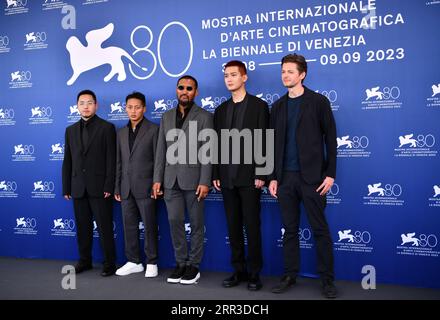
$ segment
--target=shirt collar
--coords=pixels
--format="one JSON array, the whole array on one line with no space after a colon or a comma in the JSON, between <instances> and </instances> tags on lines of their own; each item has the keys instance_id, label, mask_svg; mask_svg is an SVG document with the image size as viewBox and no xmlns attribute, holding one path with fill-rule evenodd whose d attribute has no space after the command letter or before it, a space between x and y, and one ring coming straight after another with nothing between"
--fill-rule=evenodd
<instances>
[{"instance_id":1,"label":"shirt collar","mask_svg":"<svg viewBox=\"0 0 440 320\"><path fill-rule=\"evenodd\" d=\"M190 111L194 104L194 102L193 102L189 104L185 109L186 113L185 111L184 117L186 117ZM177 114L179 115L183 114L180 111L180 109L181 108L177 107Z\"/></svg>"},{"instance_id":2,"label":"shirt collar","mask_svg":"<svg viewBox=\"0 0 440 320\"><path fill-rule=\"evenodd\" d=\"M136 131L139 127L140 129L140 127L143 122L145 118L144 116L135 127L135 129ZM132 129L131 122L132 121L128 120L127 127L130 129Z\"/></svg>"}]
</instances>

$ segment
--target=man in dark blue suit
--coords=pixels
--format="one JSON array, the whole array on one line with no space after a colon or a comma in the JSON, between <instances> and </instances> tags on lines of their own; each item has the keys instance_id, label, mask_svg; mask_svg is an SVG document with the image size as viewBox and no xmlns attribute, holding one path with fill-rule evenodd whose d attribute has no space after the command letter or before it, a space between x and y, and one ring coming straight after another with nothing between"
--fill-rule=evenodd
<instances>
[{"instance_id":1,"label":"man in dark blue suit","mask_svg":"<svg viewBox=\"0 0 440 320\"><path fill-rule=\"evenodd\" d=\"M324 211L326 204L326 194L333 185L336 174L336 125L328 99L322 95L310 90L302 85L307 73L307 62L302 55L290 54L282 58L281 64L283 85L288 89L288 93L273 104L271 115L271 127L275 132L275 168L270 180L269 190L272 196L278 198L280 206L283 226L285 230L283 238L284 273L279 284L271 290L275 293L282 293L295 284L300 264L300 251L298 234L300 213L300 201L304 204L309 222L312 228L316 244L318 266L317 270L321 278L323 295L328 298L335 298L337 294L334 284L333 257L332 241Z\"/></svg>"}]
</instances>

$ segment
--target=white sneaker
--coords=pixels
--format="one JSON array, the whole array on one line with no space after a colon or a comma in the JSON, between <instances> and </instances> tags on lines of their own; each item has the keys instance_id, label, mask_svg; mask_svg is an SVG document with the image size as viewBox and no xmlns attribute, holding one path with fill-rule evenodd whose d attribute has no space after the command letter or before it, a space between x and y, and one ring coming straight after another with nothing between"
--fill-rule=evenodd
<instances>
[{"instance_id":1,"label":"white sneaker","mask_svg":"<svg viewBox=\"0 0 440 320\"><path fill-rule=\"evenodd\" d=\"M157 265L149 264L147 264L146 267L145 277L150 278L152 278L158 276L158 269Z\"/></svg>"},{"instance_id":2,"label":"white sneaker","mask_svg":"<svg viewBox=\"0 0 440 320\"><path fill-rule=\"evenodd\" d=\"M131 262L127 262L127 263L116 271L116 275L121 276L122 276L128 275L134 273L143 272L144 270L142 263L136 264Z\"/></svg>"}]
</instances>

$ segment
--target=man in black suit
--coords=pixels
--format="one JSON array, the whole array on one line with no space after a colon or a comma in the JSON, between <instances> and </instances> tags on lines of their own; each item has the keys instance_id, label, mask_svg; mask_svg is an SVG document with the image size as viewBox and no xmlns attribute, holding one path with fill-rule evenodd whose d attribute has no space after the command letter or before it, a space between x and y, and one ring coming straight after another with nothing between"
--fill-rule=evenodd
<instances>
[{"instance_id":1,"label":"man in black suit","mask_svg":"<svg viewBox=\"0 0 440 320\"><path fill-rule=\"evenodd\" d=\"M302 55L290 54L282 58L281 64L283 85L288 89L288 93L273 104L271 114L271 129L275 130L275 168L270 180L269 190L272 196L278 198L280 206L283 225L285 230L283 237L284 274L279 284L271 290L275 293L282 293L296 283L296 278L299 271L300 251L298 234L300 213L300 201L304 204L309 222L312 228L317 250L318 272L321 278L323 295L328 298L334 298L338 295L334 284L333 255L332 240L324 211L326 204L326 194L333 185L336 174L336 125L328 99L322 95L310 90L302 84L307 73L307 62Z\"/></svg>"},{"instance_id":2,"label":"man in black suit","mask_svg":"<svg viewBox=\"0 0 440 320\"><path fill-rule=\"evenodd\" d=\"M92 268L93 218L95 218L98 229L104 257L102 276L111 276L116 272L115 261L115 251L112 210L113 202L111 195L114 190L115 181L116 141L116 134L114 125L98 117L96 113L98 106L94 92L90 90L82 90L77 97L77 104L81 117L79 121L65 129L65 152L62 170L63 195L66 200L73 198L73 202L77 232L77 239L80 259L74 268L77 274Z\"/></svg>"},{"instance_id":3,"label":"man in black suit","mask_svg":"<svg viewBox=\"0 0 440 320\"><path fill-rule=\"evenodd\" d=\"M240 137L238 150L226 150L221 147L225 145L225 141L221 141L219 149L219 161L225 153L229 154L228 164L221 160L219 165L214 165L213 178L213 184L216 189L222 192L227 221L231 253L231 262L234 269L233 275L222 282L224 287L233 287L244 281L248 281L248 290L261 290L262 284L259 275L263 265L261 235L260 203L261 189L265 183L266 175L257 175L256 170L257 166L252 153L250 161L244 161L249 155L245 154L246 147L253 144L256 138L254 134L256 129L262 130L264 135L269 123L269 110L266 102L246 92L245 85L247 78L246 66L240 61L230 61L225 65L224 78L227 89L231 92L232 97L217 108L214 115L214 127L220 138L222 130L233 130L237 133L248 131L251 135L251 141L243 141ZM244 226L246 230L248 249L248 254L246 263L244 240ZM239 161L231 161L236 154L240 155Z\"/></svg>"},{"instance_id":4,"label":"man in black suit","mask_svg":"<svg viewBox=\"0 0 440 320\"><path fill-rule=\"evenodd\" d=\"M115 199L121 202L124 229L125 253L128 262L116 271L116 275L123 276L133 273L140 272L144 270L140 255L139 244L139 215L143 221L145 233L144 248L146 259L146 268L145 277L149 278L156 277L158 273L157 263L158 259L157 248L158 228L156 210L156 200L151 198L151 190L153 179L155 155L159 126L145 118L146 106L145 96L139 92L133 92L126 97L126 111L129 118L128 124L120 129L117 134Z\"/></svg>"}]
</instances>

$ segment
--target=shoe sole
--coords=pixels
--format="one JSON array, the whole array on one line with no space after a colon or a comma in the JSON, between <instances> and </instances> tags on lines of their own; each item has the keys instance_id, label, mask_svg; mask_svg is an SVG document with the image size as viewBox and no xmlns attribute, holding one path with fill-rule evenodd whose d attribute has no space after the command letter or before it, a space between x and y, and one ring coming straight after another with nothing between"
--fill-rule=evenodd
<instances>
[{"instance_id":1,"label":"shoe sole","mask_svg":"<svg viewBox=\"0 0 440 320\"><path fill-rule=\"evenodd\" d=\"M186 280L180 280L180 283L186 285L188 285L197 283L200 277L200 273L198 273L194 279Z\"/></svg>"},{"instance_id":2,"label":"shoe sole","mask_svg":"<svg viewBox=\"0 0 440 320\"><path fill-rule=\"evenodd\" d=\"M182 278L167 278L167 282L170 283L171 283L175 284L180 283L181 279Z\"/></svg>"},{"instance_id":3,"label":"shoe sole","mask_svg":"<svg viewBox=\"0 0 440 320\"><path fill-rule=\"evenodd\" d=\"M115 274L119 276L125 276L130 274L143 272L145 270L141 270L137 271L131 271L127 273L118 273L117 270Z\"/></svg>"},{"instance_id":4,"label":"shoe sole","mask_svg":"<svg viewBox=\"0 0 440 320\"><path fill-rule=\"evenodd\" d=\"M145 275L146 278L153 278L158 276L158 273L154 274Z\"/></svg>"}]
</instances>

